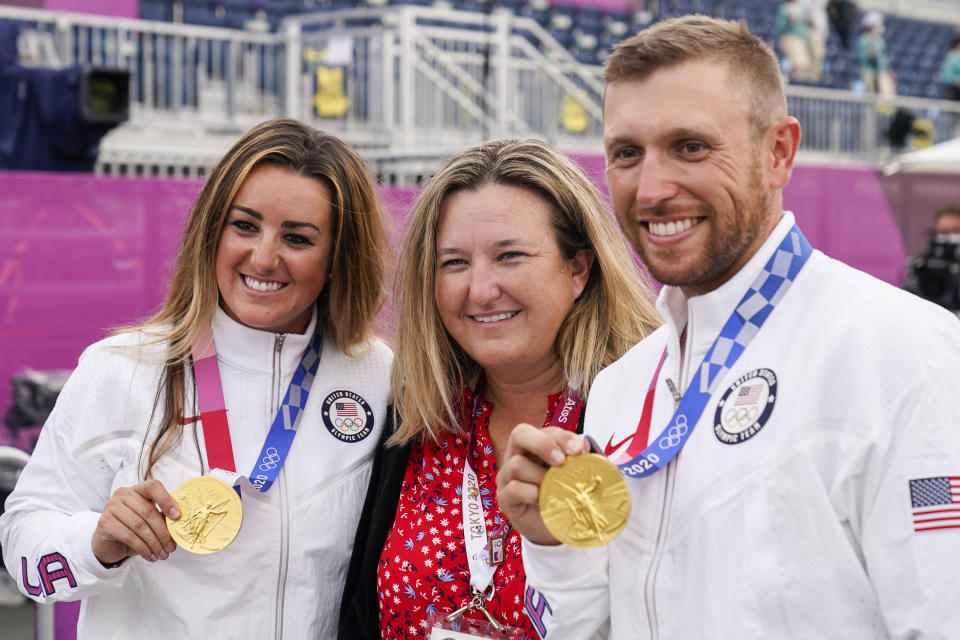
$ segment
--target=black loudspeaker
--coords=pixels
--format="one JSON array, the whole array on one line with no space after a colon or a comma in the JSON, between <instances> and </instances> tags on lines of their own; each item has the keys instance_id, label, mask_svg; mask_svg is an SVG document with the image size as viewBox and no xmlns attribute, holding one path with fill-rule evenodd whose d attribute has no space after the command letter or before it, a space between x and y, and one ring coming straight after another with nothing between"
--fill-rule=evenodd
<instances>
[{"instance_id":1,"label":"black loudspeaker","mask_svg":"<svg viewBox=\"0 0 960 640\"><path fill-rule=\"evenodd\" d=\"M902 108L898 108L893 117L888 130L888 139L891 146L895 149L900 149L906 146L907 137L912 131L915 119L915 116L909 111Z\"/></svg>"},{"instance_id":2,"label":"black loudspeaker","mask_svg":"<svg viewBox=\"0 0 960 640\"><path fill-rule=\"evenodd\" d=\"M80 88L78 95L78 111L82 121L89 124L120 124L129 118L131 72L125 70L89 67L82 69Z\"/></svg>"}]
</instances>

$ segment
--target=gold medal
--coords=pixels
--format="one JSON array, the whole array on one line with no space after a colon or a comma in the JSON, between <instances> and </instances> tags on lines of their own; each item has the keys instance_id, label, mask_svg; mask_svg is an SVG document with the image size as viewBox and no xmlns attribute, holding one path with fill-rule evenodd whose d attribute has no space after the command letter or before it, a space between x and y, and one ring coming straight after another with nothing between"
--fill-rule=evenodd
<instances>
[{"instance_id":1,"label":"gold medal","mask_svg":"<svg viewBox=\"0 0 960 640\"><path fill-rule=\"evenodd\" d=\"M212 476L200 476L185 481L172 494L178 504L181 514L178 520L166 519L169 532L178 545L190 552L200 554L207 554L221 550L231 543L239 531L242 520L242 508L240 499L236 491L225 482Z\"/></svg>"},{"instance_id":2,"label":"gold medal","mask_svg":"<svg viewBox=\"0 0 960 640\"><path fill-rule=\"evenodd\" d=\"M548 530L562 543L578 548L592 548L608 543L619 534L626 524L629 516L631 499L626 480L617 467L602 455L590 453L567 457L562 465L550 468L544 477L540 488L539 501L539 510Z\"/></svg>"}]
</instances>

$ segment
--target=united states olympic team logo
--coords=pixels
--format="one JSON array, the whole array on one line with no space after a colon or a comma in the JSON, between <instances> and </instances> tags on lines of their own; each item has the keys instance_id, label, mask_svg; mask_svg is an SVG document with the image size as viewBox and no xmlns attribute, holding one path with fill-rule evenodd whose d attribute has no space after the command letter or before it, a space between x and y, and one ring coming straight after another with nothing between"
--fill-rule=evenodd
<instances>
[{"instance_id":1,"label":"united states olympic team logo","mask_svg":"<svg viewBox=\"0 0 960 640\"><path fill-rule=\"evenodd\" d=\"M777 378L771 369L756 369L747 373L735 381L731 387L725 392L717 407L714 420L714 429L716 437L723 443L731 445L742 443L756 435L768 421L775 403L777 390Z\"/></svg>"},{"instance_id":2,"label":"united states olympic team logo","mask_svg":"<svg viewBox=\"0 0 960 640\"><path fill-rule=\"evenodd\" d=\"M361 441L369 435L374 425L374 415L369 405L360 395L348 390L338 390L331 393L322 401L322 417L327 430L335 437L343 442L352 443Z\"/></svg>"}]
</instances>

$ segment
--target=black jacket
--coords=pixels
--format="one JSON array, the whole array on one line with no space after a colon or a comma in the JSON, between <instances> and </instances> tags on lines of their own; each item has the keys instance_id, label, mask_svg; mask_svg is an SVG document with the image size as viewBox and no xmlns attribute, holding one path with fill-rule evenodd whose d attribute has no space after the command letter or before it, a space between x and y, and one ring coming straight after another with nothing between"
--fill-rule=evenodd
<instances>
[{"instance_id":1,"label":"black jacket","mask_svg":"<svg viewBox=\"0 0 960 640\"><path fill-rule=\"evenodd\" d=\"M338 640L380 640L379 606L376 582L379 559L387 536L394 522L402 484L412 445L386 447L386 440L396 431L392 404L387 410L387 420L374 459L372 472L355 539L352 554L348 568L340 610Z\"/></svg>"}]
</instances>

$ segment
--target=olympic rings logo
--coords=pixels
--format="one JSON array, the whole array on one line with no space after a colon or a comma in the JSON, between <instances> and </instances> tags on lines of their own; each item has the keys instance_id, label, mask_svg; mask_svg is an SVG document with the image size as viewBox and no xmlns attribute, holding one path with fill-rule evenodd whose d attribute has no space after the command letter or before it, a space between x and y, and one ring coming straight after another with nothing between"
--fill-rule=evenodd
<instances>
[{"instance_id":1,"label":"olympic rings logo","mask_svg":"<svg viewBox=\"0 0 960 640\"><path fill-rule=\"evenodd\" d=\"M724 414L724 424L729 429L744 429L756 420L760 410L756 407L744 407L737 409L732 408Z\"/></svg>"},{"instance_id":2,"label":"olympic rings logo","mask_svg":"<svg viewBox=\"0 0 960 640\"><path fill-rule=\"evenodd\" d=\"M259 467L260 470L267 471L275 469L280 461L280 457L277 450L273 447L267 448L267 455L264 456Z\"/></svg>"},{"instance_id":3,"label":"olympic rings logo","mask_svg":"<svg viewBox=\"0 0 960 640\"><path fill-rule=\"evenodd\" d=\"M344 432L351 433L355 433L364 427L365 421L363 418L337 418L333 421L337 428Z\"/></svg>"},{"instance_id":4,"label":"olympic rings logo","mask_svg":"<svg viewBox=\"0 0 960 640\"><path fill-rule=\"evenodd\" d=\"M664 449L676 447L681 443L682 439L686 434L688 430L686 415L682 414L677 417L674 425L669 428L664 437L660 439L659 446Z\"/></svg>"}]
</instances>

